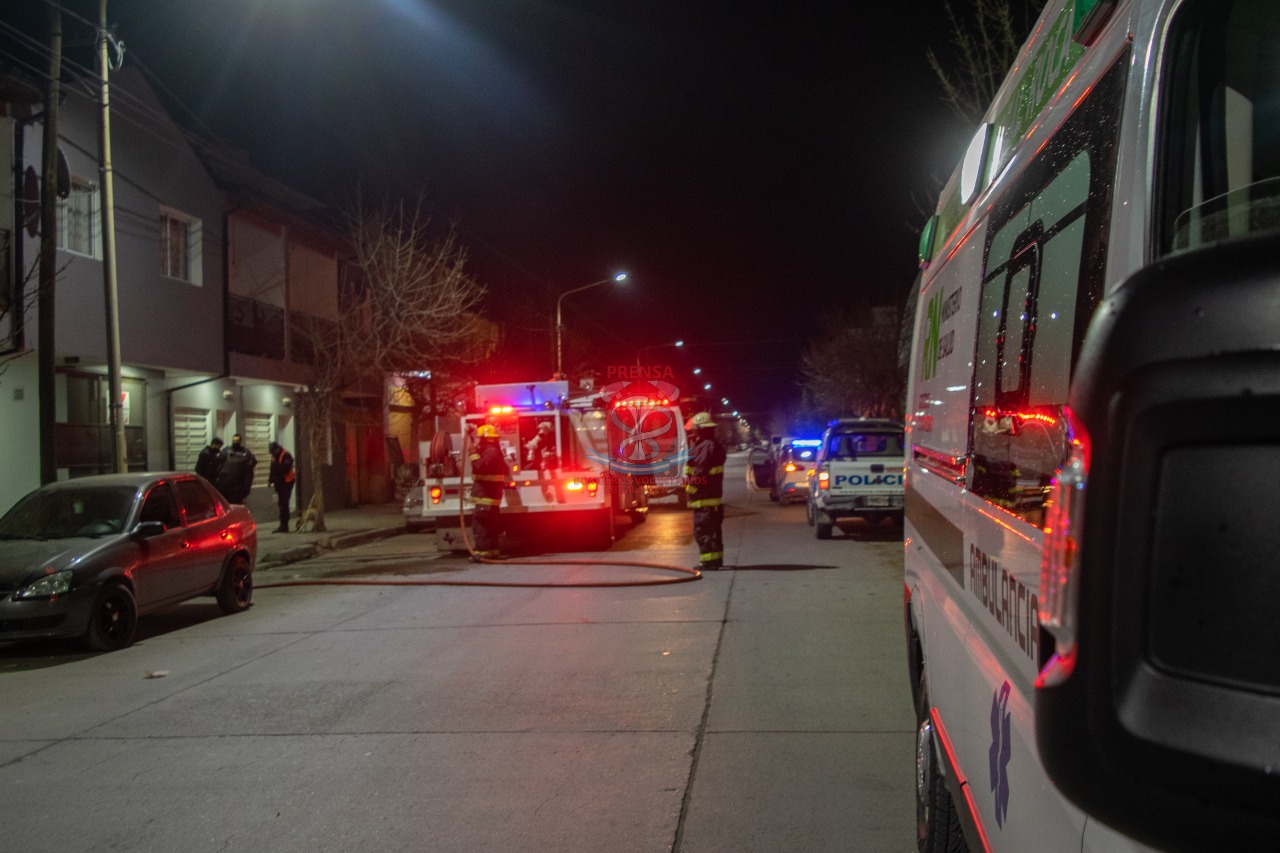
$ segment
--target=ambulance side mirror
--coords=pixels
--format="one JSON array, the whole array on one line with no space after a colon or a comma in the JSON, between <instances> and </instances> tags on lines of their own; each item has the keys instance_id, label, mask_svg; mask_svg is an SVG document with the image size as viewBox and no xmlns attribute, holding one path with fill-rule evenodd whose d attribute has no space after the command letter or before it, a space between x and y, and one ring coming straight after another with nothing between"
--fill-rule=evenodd
<instances>
[{"instance_id":1,"label":"ambulance side mirror","mask_svg":"<svg viewBox=\"0 0 1280 853\"><path fill-rule=\"evenodd\" d=\"M1280 259L1273 234L1177 255L1138 272L1101 304L1090 325L1073 382L1069 405L1088 440L1089 462L1076 541L1074 648L1037 682L1035 720L1039 755L1053 783L1082 810L1146 844L1169 850L1271 848L1280 836L1280 549Z\"/></svg>"}]
</instances>

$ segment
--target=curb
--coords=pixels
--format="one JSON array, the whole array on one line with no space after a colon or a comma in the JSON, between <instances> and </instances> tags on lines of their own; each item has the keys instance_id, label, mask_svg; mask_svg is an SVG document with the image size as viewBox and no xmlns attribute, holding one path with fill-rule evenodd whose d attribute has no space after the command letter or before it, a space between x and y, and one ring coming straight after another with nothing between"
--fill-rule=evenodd
<instances>
[{"instance_id":1,"label":"curb","mask_svg":"<svg viewBox=\"0 0 1280 853\"><path fill-rule=\"evenodd\" d=\"M393 537L406 532L402 524L392 527L370 528L329 535L307 544L298 546L261 558L256 567L261 570L310 559L325 551L340 550L371 542Z\"/></svg>"}]
</instances>

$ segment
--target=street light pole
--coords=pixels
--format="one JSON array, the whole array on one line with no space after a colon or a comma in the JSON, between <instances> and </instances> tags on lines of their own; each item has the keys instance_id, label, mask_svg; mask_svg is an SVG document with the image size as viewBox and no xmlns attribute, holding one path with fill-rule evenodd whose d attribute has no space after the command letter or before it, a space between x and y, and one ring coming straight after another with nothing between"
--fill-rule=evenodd
<instances>
[{"instance_id":1,"label":"street light pole","mask_svg":"<svg viewBox=\"0 0 1280 853\"><path fill-rule=\"evenodd\" d=\"M111 37L107 29L106 14L108 0L99 0L99 28L97 36L99 56L100 92L100 145L101 201L103 220L103 264L107 346L109 401L108 412L112 436L113 470L117 473L127 473L127 446L123 412L118 295L116 260L113 173L111 147L110 111L108 76L112 66L109 57L109 48L113 46L117 49L117 58L122 49Z\"/></svg>"},{"instance_id":2,"label":"street light pole","mask_svg":"<svg viewBox=\"0 0 1280 853\"><path fill-rule=\"evenodd\" d=\"M562 315L562 304L565 297L578 292L611 282L621 282L627 279L626 272L567 291L558 297L556 309L556 374L558 379L563 378L562 359L562 334L563 330Z\"/></svg>"}]
</instances>

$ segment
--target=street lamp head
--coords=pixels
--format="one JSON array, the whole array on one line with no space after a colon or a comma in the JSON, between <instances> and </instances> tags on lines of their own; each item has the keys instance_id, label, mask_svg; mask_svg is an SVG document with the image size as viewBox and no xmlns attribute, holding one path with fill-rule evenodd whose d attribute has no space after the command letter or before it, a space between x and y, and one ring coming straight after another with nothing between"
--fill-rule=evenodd
<instances>
[{"instance_id":1,"label":"street lamp head","mask_svg":"<svg viewBox=\"0 0 1280 853\"><path fill-rule=\"evenodd\" d=\"M618 282L622 282L627 280L628 276L626 272L620 272L614 276L614 281Z\"/></svg>"},{"instance_id":2,"label":"street lamp head","mask_svg":"<svg viewBox=\"0 0 1280 853\"><path fill-rule=\"evenodd\" d=\"M676 340L673 345L676 347L683 347L685 341L681 340Z\"/></svg>"}]
</instances>

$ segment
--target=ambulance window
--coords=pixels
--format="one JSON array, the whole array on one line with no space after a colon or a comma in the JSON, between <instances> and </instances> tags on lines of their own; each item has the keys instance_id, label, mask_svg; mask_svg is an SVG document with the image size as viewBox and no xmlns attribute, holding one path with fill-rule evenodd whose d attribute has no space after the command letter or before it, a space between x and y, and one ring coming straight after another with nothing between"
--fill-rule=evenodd
<instances>
[{"instance_id":1,"label":"ambulance window","mask_svg":"<svg viewBox=\"0 0 1280 853\"><path fill-rule=\"evenodd\" d=\"M1102 293L1116 145L1126 60L1121 57L992 211L982 284L971 417L971 487L974 492L1040 526L1051 478L1066 454L1066 433L1062 414L1076 357L1089 319Z\"/></svg>"},{"instance_id":2,"label":"ambulance window","mask_svg":"<svg viewBox=\"0 0 1280 853\"><path fill-rule=\"evenodd\" d=\"M1162 86L1160 187L1157 196L1157 254L1163 255L1280 227L1280 20L1273 0L1238 0L1226 2L1188 4L1176 21L1167 51L1166 74Z\"/></svg>"}]
</instances>

